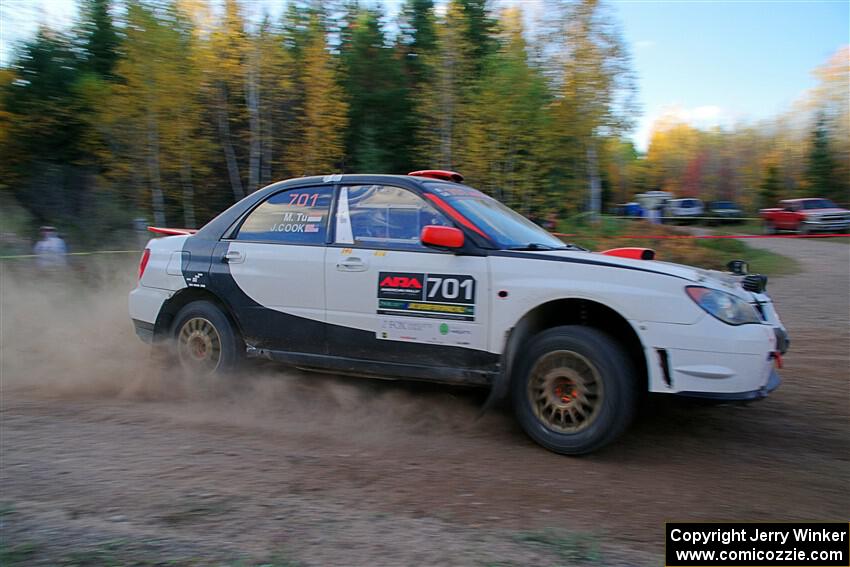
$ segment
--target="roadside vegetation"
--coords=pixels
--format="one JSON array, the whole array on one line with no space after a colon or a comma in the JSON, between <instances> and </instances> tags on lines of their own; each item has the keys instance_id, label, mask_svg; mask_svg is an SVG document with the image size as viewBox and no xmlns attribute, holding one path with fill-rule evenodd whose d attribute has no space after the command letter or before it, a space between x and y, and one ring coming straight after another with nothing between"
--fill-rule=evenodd
<instances>
[{"instance_id":1,"label":"roadside vegetation","mask_svg":"<svg viewBox=\"0 0 850 567\"><path fill-rule=\"evenodd\" d=\"M700 130L673 115L657 118L645 152L630 137L640 113L630 50L610 3L593 0L558 0L546 4L546 25L528 26L524 3L505 6L493 0L403 0L392 17L385 2L289 2L283 13L273 17L248 0L77 0L78 17L67 30L42 23L33 35L12 46L7 62L0 67L0 193L25 210L33 225L55 225L77 249L108 243L138 217L157 225L197 227L240 198L273 181L304 175L346 172L402 173L435 167L460 171L469 183L526 215L565 217L585 210L609 210L645 191L661 189L680 197L734 201L750 214L785 197L822 196L844 203L850 190L850 137L846 91L848 46L841 48L815 70L816 84L785 114L731 128Z\"/></svg>"},{"instance_id":2,"label":"roadside vegetation","mask_svg":"<svg viewBox=\"0 0 850 567\"><path fill-rule=\"evenodd\" d=\"M652 224L642 221L602 217L598 223L591 222L588 216L581 215L559 224L559 233L564 234L561 238L565 241L574 243L594 251L600 251L621 247L642 247L655 249L657 260L685 264L710 269L726 270L726 264L732 259L743 259L749 263L750 271L775 276L791 274L799 271L799 264L794 260L782 255L748 246L745 241L730 239L703 239L687 238L691 234L684 228Z\"/></svg>"}]
</instances>

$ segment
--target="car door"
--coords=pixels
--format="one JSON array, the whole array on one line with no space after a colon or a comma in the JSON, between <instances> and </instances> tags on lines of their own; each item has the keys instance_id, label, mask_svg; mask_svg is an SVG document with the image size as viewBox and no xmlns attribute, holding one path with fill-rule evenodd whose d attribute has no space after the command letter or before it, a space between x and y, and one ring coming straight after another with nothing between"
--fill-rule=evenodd
<instances>
[{"instance_id":1,"label":"car door","mask_svg":"<svg viewBox=\"0 0 850 567\"><path fill-rule=\"evenodd\" d=\"M326 296L329 354L379 362L476 369L492 357L486 353L489 310L489 276L485 257L463 256L427 248L418 241L422 227L428 225L452 226L452 222L411 190L387 185L354 185L340 187L335 223L335 240L326 257Z\"/></svg>"},{"instance_id":2,"label":"car door","mask_svg":"<svg viewBox=\"0 0 850 567\"><path fill-rule=\"evenodd\" d=\"M775 224L776 228L786 230L795 230L797 227L797 207L795 203L785 202L782 205L782 210L777 213L777 221Z\"/></svg>"},{"instance_id":3,"label":"car door","mask_svg":"<svg viewBox=\"0 0 850 567\"><path fill-rule=\"evenodd\" d=\"M220 295L229 302L247 342L255 347L292 352L321 354L325 352L325 280L324 267L330 210L333 192L332 185L288 189L272 195L253 209L245 218L233 237L222 241L216 255L221 258L210 276Z\"/></svg>"}]
</instances>

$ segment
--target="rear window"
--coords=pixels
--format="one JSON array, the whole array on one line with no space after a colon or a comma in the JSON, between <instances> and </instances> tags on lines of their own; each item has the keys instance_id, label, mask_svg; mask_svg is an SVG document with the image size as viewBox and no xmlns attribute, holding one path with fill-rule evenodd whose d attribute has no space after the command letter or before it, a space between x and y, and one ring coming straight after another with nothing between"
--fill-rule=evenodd
<instances>
[{"instance_id":1,"label":"rear window","mask_svg":"<svg viewBox=\"0 0 850 567\"><path fill-rule=\"evenodd\" d=\"M252 211L239 229L236 240L271 242L289 244L298 244L317 245L326 243L328 217L332 195L332 187L317 187L294 189L275 194L269 198Z\"/></svg>"}]
</instances>

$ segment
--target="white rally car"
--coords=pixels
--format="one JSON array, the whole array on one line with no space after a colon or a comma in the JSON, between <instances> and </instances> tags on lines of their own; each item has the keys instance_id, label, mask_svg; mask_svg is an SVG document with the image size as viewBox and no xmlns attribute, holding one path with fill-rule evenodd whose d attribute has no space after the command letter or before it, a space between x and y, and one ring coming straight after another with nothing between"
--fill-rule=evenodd
<instances>
[{"instance_id":1,"label":"white rally car","mask_svg":"<svg viewBox=\"0 0 850 567\"><path fill-rule=\"evenodd\" d=\"M151 240L141 258L138 286L130 293L129 310L138 335L149 342L172 345L182 365L194 373L216 375L233 369L245 357L264 357L305 369L347 374L488 386L493 400L509 395L521 426L536 442L565 455L590 452L614 440L631 422L641 391L727 400L750 400L764 397L780 383L774 367L787 347L787 335L764 289L767 280L733 265L736 273L713 272L653 260L651 250L624 248L596 254L564 243L490 197L463 184L459 173L431 170L406 175L338 175L295 179L273 184L246 197L198 230L151 229L171 236Z\"/></svg>"}]
</instances>

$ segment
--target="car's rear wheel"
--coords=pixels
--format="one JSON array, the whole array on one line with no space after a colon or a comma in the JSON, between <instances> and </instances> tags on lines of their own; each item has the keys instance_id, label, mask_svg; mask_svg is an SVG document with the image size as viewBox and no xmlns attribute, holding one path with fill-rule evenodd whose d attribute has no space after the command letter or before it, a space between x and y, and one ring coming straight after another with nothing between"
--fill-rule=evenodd
<instances>
[{"instance_id":1,"label":"car's rear wheel","mask_svg":"<svg viewBox=\"0 0 850 567\"><path fill-rule=\"evenodd\" d=\"M241 341L226 314L214 304L208 301L195 301L184 306L177 315L173 329L174 345L178 361L183 369L188 373L197 376L210 376L227 374L235 369L242 357Z\"/></svg>"},{"instance_id":2,"label":"car's rear wheel","mask_svg":"<svg viewBox=\"0 0 850 567\"><path fill-rule=\"evenodd\" d=\"M592 452L611 442L623 433L633 419L637 402L637 385L633 365L621 346L605 333L593 328L572 325L552 328L534 337L520 363L511 389L514 411L520 424L529 436L544 447L558 453L574 455Z\"/></svg>"}]
</instances>

